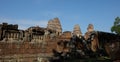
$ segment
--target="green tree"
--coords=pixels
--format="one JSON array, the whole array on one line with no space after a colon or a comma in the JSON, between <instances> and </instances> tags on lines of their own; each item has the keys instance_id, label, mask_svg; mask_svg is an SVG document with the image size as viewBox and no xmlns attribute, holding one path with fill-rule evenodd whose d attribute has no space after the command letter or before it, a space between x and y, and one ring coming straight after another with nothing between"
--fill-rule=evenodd
<instances>
[{"instance_id":1,"label":"green tree","mask_svg":"<svg viewBox=\"0 0 120 62\"><path fill-rule=\"evenodd\" d=\"M114 33L120 34L120 18L118 17L116 17L114 23L114 24L111 28L111 32L116 32Z\"/></svg>"}]
</instances>

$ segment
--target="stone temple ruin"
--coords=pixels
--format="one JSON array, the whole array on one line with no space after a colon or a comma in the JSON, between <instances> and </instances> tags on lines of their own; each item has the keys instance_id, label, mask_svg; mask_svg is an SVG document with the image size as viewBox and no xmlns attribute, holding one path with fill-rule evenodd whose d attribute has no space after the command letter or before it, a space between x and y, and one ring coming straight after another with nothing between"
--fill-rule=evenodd
<instances>
[{"instance_id":1,"label":"stone temple ruin","mask_svg":"<svg viewBox=\"0 0 120 62\"><path fill-rule=\"evenodd\" d=\"M23 31L22 30L18 30L18 25L14 25L10 24L9 25L6 23L2 23L4 24L0 24L0 38L1 42L6 42L4 41L12 42L16 41L15 42L19 40L23 37Z\"/></svg>"},{"instance_id":2,"label":"stone temple ruin","mask_svg":"<svg viewBox=\"0 0 120 62\"><path fill-rule=\"evenodd\" d=\"M1 60L0 61L0 62L2 61L6 61L10 62L9 61L13 62L18 61L22 62L26 61L28 62L32 62L36 60L38 59L36 58L43 57L51 57L53 53L52 54L52 49L56 49L57 43L60 39L64 39L64 36L62 36L62 28L60 22L58 18L55 18L53 19L48 22L48 26L45 28L37 26L33 26L28 28L29 29L24 30L20 30L19 31L18 26L17 24L13 25L13 24L4 23L0 24L0 59L3 59ZM18 57L21 59L16 58ZM27 57L29 58L24 58ZM11 58L13 59L8 59ZM59 38L60 37L62 38ZM6 58L7 57L9 58ZM20 58L21 57L23 58ZM27 61L28 60L30 61Z\"/></svg>"},{"instance_id":3,"label":"stone temple ruin","mask_svg":"<svg viewBox=\"0 0 120 62\"><path fill-rule=\"evenodd\" d=\"M29 29L23 30L18 29L18 25L17 24L13 25L13 24L4 23L0 24L0 62L38 62L42 61L39 59L43 58L47 58L54 57L56 53L60 54L57 56L61 57L70 56L71 54L71 50L72 52L74 47L75 48L77 53L80 53L80 57L85 57L85 55L90 55L85 51L89 51L93 50L93 52L96 51L96 46L98 46L94 39L93 33L96 34L96 32L94 30L94 26L91 24L88 25L87 31L84 36L83 36L79 25L77 23L74 27L72 32L70 31L66 31L62 32L62 27L59 19L58 18L54 18L54 19L49 20L46 28L41 27L37 26L33 26L28 28ZM117 35L111 34L110 35L115 37L116 39L116 36ZM107 50L110 54L109 50L110 50L108 46L107 48ZM110 33L106 34L107 36ZM119 36L117 36L118 37L117 39L119 39ZM94 46L95 44L95 48Z\"/></svg>"}]
</instances>

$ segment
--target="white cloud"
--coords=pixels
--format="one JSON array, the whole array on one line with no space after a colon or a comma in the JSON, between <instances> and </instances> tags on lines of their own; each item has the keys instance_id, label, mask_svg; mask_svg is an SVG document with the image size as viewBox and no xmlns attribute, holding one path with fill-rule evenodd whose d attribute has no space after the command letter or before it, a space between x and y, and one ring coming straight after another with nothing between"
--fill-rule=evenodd
<instances>
[{"instance_id":1,"label":"white cloud","mask_svg":"<svg viewBox=\"0 0 120 62\"><path fill-rule=\"evenodd\" d=\"M47 26L48 21L44 20L17 20L8 18L0 17L0 24L4 22L6 22L10 24L18 24L19 25L19 29L26 29L32 26L36 26L45 27Z\"/></svg>"}]
</instances>

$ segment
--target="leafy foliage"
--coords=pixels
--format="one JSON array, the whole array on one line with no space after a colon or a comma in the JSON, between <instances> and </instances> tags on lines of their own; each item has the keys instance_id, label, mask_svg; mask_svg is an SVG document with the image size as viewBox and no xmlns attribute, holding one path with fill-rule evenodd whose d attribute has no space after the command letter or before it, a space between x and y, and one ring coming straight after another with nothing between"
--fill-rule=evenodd
<instances>
[{"instance_id":1,"label":"leafy foliage","mask_svg":"<svg viewBox=\"0 0 120 62\"><path fill-rule=\"evenodd\" d=\"M111 27L111 31L116 33L119 34L120 34L120 18L118 17L116 17L114 23L115 24Z\"/></svg>"}]
</instances>

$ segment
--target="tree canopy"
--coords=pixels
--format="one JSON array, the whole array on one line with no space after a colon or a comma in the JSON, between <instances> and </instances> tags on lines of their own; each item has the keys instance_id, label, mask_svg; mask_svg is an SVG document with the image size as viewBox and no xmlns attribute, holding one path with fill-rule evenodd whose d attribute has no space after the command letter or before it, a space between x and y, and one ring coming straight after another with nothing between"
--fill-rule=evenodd
<instances>
[{"instance_id":1,"label":"tree canopy","mask_svg":"<svg viewBox=\"0 0 120 62\"><path fill-rule=\"evenodd\" d=\"M116 17L114 23L114 24L111 28L111 32L115 32L116 34L120 34L120 18L118 17Z\"/></svg>"}]
</instances>

